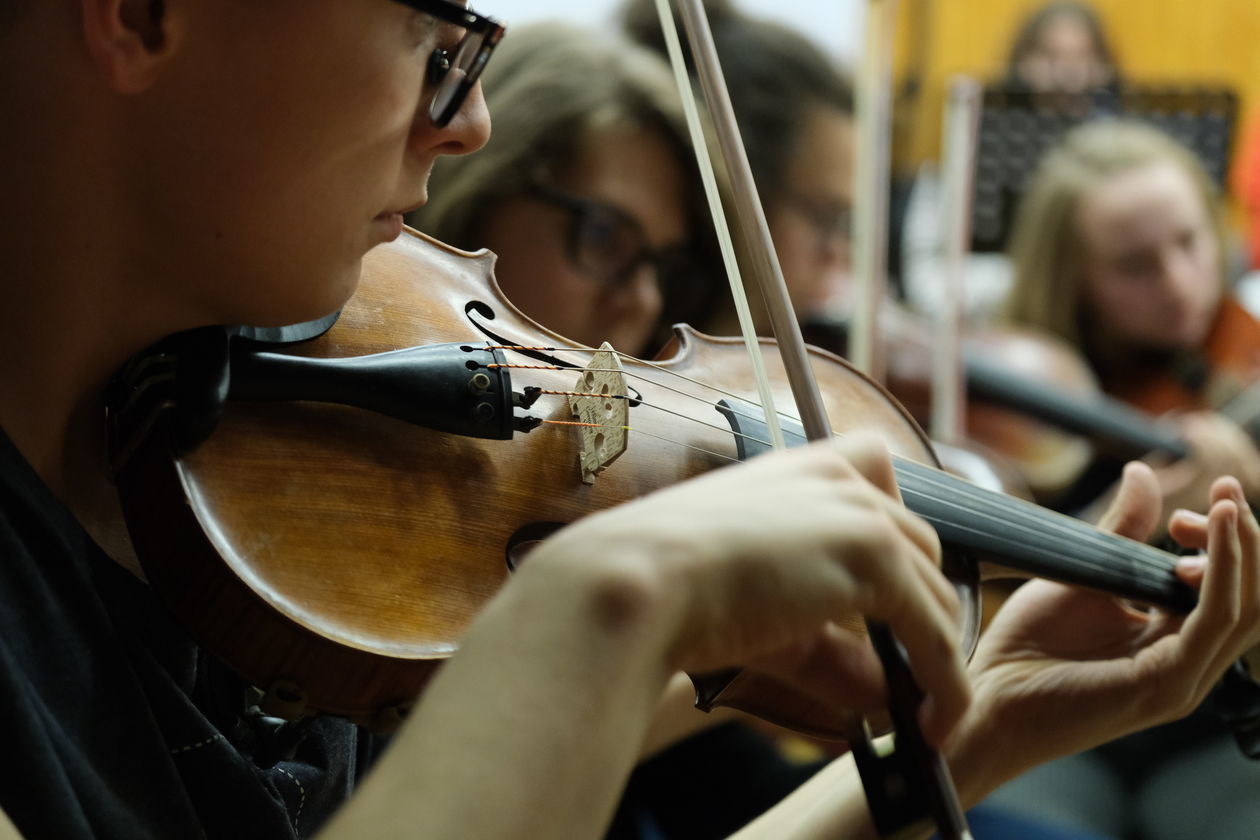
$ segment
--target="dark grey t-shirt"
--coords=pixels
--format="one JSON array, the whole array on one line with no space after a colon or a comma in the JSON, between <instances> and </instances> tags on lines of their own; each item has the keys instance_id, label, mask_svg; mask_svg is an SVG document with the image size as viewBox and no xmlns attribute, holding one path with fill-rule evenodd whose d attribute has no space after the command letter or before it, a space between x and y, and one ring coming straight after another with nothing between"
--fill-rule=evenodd
<instances>
[{"instance_id":1,"label":"dark grey t-shirt","mask_svg":"<svg viewBox=\"0 0 1260 840\"><path fill-rule=\"evenodd\" d=\"M291 758L261 769L253 756L265 740L265 727L243 714L242 685L187 637L146 586L106 557L0 430L0 805L28 840L86 838L287 838L309 836L350 793L357 769L366 766L372 740L344 721L323 718L308 725Z\"/></svg>"}]
</instances>

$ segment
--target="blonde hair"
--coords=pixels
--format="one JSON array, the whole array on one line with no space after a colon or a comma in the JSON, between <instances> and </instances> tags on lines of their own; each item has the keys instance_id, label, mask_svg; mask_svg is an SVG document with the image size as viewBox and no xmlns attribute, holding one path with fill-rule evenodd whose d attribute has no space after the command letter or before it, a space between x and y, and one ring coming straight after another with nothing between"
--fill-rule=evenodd
<instances>
[{"instance_id":1,"label":"blonde hair","mask_svg":"<svg viewBox=\"0 0 1260 840\"><path fill-rule=\"evenodd\" d=\"M1013 264L1015 280L1004 316L1012 323L1044 329L1080 347L1083 343L1080 297L1082 243L1077 210L1084 196L1106 178L1150 164L1169 161L1189 174L1212 221L1220 255L1224 256L1224 225L1220 207L1219 192L1194 154L1165 133L1134 121L1097 121L1072 130L1044 157L1020 205L1014 225L1009 251Z\"/></svg>"},{"instance_id":2,"label":"blonde hair","mask_svg":"<svg viewBox=\"0 0 1260 840\"><path fill-rule=\"evenodd\" d=\"M620 38L560 23L538 23L510 29L481 77L494 131L485 148L469 156L440 158L433 170L430 202L408 220L416 227L460 248L478 248L481 225L488 210L498 201L521 193L539 179L554 177L580 152L583 144L602 131L617 128L649 128L658 131L677 150L686 172L690 147L685 119L671 73L655 54Z\"/></svg>"}]
</instances>

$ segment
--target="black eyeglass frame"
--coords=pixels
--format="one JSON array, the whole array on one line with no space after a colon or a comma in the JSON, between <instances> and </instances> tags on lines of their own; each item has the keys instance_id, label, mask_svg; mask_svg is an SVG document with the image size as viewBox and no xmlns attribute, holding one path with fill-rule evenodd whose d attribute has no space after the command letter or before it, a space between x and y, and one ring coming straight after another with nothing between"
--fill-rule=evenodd
<instances>
[{"instance_id":1,"label":"black eyeglass frame","mask_svg":"<svg viewBox=\"0 0 1260 840\"><path fill-rule=\"evenodd\" d=\"M680 245L655 250L647 246L647 238L640 223L621 208L534 181L525 189L524 194L572 213L573 219L566 228L565 241L567 255L574 265L592 274L597 282L609 287L614 287L623 282L641 265L648 264L654 266L663 278L680 259L686 261L691 255L689 249ZM580 258L581 246L578 240L582 223L579 217L596 214L611 215L635 230L643 244L633 258L615 272L604 274L595 267L588 265Z\"/></svg>"},{"instance_id":2,"label":"black eyeglass frame","mask_svg":"<svg viewBox=\"0 0 1260 840\"><path fill-rule=\"evenodd\" d=\"M449 0L394 0L411 9L465 29L465 35L452 52L441 48L435 50L428 59L427 79L435 88L429 111L430 120L438 128L444 128L458 112L469 92L478 80L492 53L506 31L506 27L497 21ZM451 72L462 70L462 74L450 89Z\"/></svg>"}]
</instances>

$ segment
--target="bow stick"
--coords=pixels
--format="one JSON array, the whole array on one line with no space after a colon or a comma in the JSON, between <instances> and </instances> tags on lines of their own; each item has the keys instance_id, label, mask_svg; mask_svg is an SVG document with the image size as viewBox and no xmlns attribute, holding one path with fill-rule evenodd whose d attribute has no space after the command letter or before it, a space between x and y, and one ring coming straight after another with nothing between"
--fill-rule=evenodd
<instances>
[{"instance_id":1,"label":"bow stick","mask_svg":"<svg viewBox=\"0 0 1260 840\"><path fill-rule=\"evenodd\" d=\"M807 438L818 440L832 437L832 431L797 323L738 129L701 0L679 0L682 17L734 197L736 216L752 256L752 261ZM896 733L894 750L876 749L864 732L856 733L851 743L878 832L887 837L913 830L929 818L945 840L970 837L947 769L941 757L926 744L917 724L917 710L923 696L911 677L904 652L883 624L868 621L868 632L888 676L890 707ZM655 0L684 104L692 100L676 30L667 0ZM746 345L758 346L746 305L739 312ZM707 161L705 138L696 121L691 130L702 169ZM722 213L713 213L720 240L725 236L724 255L730 239ZM718 208L715 176L704 174L706 190L712 189L709 206ZM732 278L738 308L742 286L736 273ZM697 111L692 102L688 110L689 121ZM768 405L766 417L776 414Z\"/></svg>"}]
</instances>

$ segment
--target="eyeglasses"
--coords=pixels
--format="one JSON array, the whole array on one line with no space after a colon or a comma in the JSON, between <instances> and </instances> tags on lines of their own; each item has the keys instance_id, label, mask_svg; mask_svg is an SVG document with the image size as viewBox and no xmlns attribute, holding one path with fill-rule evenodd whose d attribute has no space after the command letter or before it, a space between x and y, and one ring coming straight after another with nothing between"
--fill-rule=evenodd
<instances>
[{"instance_id":1,"label":"eyeglasses","mask_svg":"<svg viewBox=\"0 0 1260 840\"><path fill-rule=\"evenodd\" d=\"M611 288L626 282L639 267L646 263L655 267L661 285L676 284L699 273L698 261L690 248L681 246L653 249L647 244L646 235L640 223L624 211L614 206L543 185L534 184L526 191L527 195L568 211L569 219L566 235L567 256L575 266L598 282Z\"/></svg>"},{"instance_id":2,"label":"eyeglasses","mask_svg":"<svg viewBox=\"0 0 1260 840\"><path fill-rule=\"evenodd\" d=\"M459 110L471 89L476 83L496 46L505 32L505 27L494 20L448 0L395 0L400 3L419 12L463 28L465 33L453 50L438 48L428 58L427 81L436 87L429 108L429 117L437 128L444 128Z\"/></svg>"}]
</instances>

